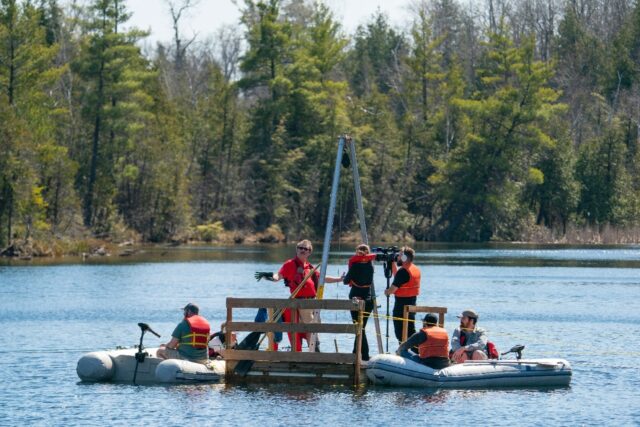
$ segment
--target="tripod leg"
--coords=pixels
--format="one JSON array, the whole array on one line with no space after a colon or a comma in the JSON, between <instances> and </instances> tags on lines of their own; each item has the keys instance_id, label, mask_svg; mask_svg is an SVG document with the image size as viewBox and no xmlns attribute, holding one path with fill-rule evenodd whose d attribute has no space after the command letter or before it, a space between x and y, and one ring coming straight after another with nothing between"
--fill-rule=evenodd
<instances>
[{"instance_id":1,"label":"tripod leg","mask_svg":"<svg viewBox=\"0 0 640 427\"><path fill-rule=\"evenodd\" d=\"M389 325L390 309L389 311L390 305L390 297L388 296L385 298L387 299L386 310L386 353L389 353Z\"/></svg>"}]
</instances>

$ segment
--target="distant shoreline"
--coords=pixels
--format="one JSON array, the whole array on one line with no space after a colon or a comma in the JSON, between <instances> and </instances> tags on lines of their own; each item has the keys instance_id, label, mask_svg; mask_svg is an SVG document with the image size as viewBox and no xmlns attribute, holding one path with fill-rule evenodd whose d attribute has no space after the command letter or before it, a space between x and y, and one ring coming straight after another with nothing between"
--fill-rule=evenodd
<instances>
[{"instance_id":1,"label":"distant shoreline","mask_svg":"<svg viewBox=\"0 0 640 427\"><path fill-rule=\"evenodd\" d=\"M0 257L28 260L34 258L53 258L78 256L84 259L93 257L110 256L126 257L134 254L146 247L162 248L176 247L234 245L261 246L294 244L297 240L283 235L274 235L267 232L257 233L240 233L224 232L214 239L208 240L187 239L162 242L147 242L130 239L116 241L109 238L91 238L72 239L66 238L43 240L36 239L14 240L11 245L0 249ZM474 242L439 242L415 240L409 236L388 236L384 239L375 239L376 244L387 245L413 244L417 246L433 244L434 245L537 245L562 246L566 245L579 246L611 246L640 244L640 230L623 230L606 227L599 231L592 229L573 230L560 238L553 238L549 235L534 235L530 240ZM341 236L339 240L332 240L332 245L356 244L360 242L359 233L353 233ZM315 243L322 244L320 239L311 239Z\"/></svg>"}]
</instances>

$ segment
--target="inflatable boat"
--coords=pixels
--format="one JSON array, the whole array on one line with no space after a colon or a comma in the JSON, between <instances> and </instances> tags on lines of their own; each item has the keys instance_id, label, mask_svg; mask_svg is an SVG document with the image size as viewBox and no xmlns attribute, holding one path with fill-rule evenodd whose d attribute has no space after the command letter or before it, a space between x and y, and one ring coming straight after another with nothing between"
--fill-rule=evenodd
<instances>
[{"instance_id":1,"label":"inflatable boat","mask_svg":"<svg viewBox=\"0 0 640 427\"><path fill-rule=\"evenodd\" d=\"M523 387L533 387L566 386L570 383L572 372L568 361L561 359L536 359L468 361L437 370L397 355L383 354L372 357L368 362L366 372L369 381L376 385L414 387L445 388Z\"/></svg>"},{"instance_id":2,"label":"inflatable boat","mask_svg":"<svg viewBox=\"0 0 640 427\"><path fill-rule=\"evenodd\" d=\"M219 383L224 379L225 371L225 360L211 360L206 364L197 363L184 360L170 359L165 360L157 357L157 348L145 348L143 352L139 352L137 347L132 348L93 352L83 355L78 361L76 370L79 377L82 381L93 382L127 382L137 384L155 384L214 383Z\"/></svg>"}]
</instances>

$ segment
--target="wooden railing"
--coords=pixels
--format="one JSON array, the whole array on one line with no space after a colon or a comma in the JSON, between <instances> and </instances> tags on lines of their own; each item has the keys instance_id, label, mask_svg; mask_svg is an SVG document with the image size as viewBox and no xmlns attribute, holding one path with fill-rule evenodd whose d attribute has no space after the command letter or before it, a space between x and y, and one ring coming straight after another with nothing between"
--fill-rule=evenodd
<instances>
[{"instance_id":1,"label":"wooden railing","mask_svg":"<svg viewBox=\"0 0 640 427\"><path fill-rule=\"evenodd\" d=\"M408 317L409 313L438 313L438 323L440 327L444 327L445 315L447 312L447 307L423 306L415 306L409 305L404 307L403 318L402 341L405 342L408 338Z\"/></svg>"},{"instance_id":2,"label":"wooden railing","mask_svg":"<svg viewBox=\"0 0 640 427\"><path fill-rule=\"evenodd\" d=\"M263 332L269 334L280 332L292 333L294 336L290 351L247 350L225 349L221 351L226 363L226 378L230 383L241 379L234 370L238 362L244 360L255 361L248 376L251 380L266 381L306 382L325 383L344 383L351 380L356 385L360 383L360 370L361 362L360 351L362 340L362 322L364 302L348 300L278 299L250 298L227 298L226 342L230 344L232 332ZM272 321L273 316L269 316L269 320L263 323L240 321L234 321L234 309L265 308L271 313L287 308L294 310L298 309L348 311L358 311L360 322L356 323L280 323ZM353 334L356 341L356 353L326 352L297 352L295 335L300 333ZM270 343L266 348L274 348Z\"/></svg>"}]
</instances>

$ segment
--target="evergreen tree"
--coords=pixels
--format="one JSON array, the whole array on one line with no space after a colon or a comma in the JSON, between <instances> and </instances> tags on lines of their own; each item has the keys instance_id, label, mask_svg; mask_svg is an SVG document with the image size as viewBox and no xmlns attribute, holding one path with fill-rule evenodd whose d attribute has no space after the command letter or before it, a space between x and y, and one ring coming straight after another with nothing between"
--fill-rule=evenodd
<instances>
[{"instance_id":1,"label":"evergreen tree","mask_svg":"<svg viewBox=\"0 0 640 427\"><path fill-rule=\"evenodd\" d=\"M535 167L541 148L554 146L555 142L545 130L547 120L562 111L562 106L556 103L559 94L547 86L553 71L548 65L534 60L533 54L534 46L532 38L520 48L515 48L502 28L502 32L490 34L483 62L483 66L479 71L479 89L474 99L458 101L460 105L468 114L467 130L459 147L455 149L450 158L431 181L439 186L440 196L445 207L437 225L442 228L441 236L448 240L488 240L494 237L510 239L516 238L526 212L521 203L523 187L529 182L540 183L545 179L542 172Z\"/></svg>"},{"instance_id":2,"label":"evergreen tree","mask_svg":"<svg viewBox=\"0 0 640 427\"><path fill-rule=\"evenodd\" d=\"M116 195L117 174L125 172L127 165L125 154L127 145L135 142L131 138L131 126L135 127L136 113L142 106L140 93L137 89L146 76L148 65L136 44L145 34L136 30L122 31L122 26L129 18L122 0L94 0L88 8L89 15L84 24L86 34L83 38L80 53L72 65L82 82L83 87L79 94L85 123L84 136L91 143L81 147L79 151L80 172L79 181L82 186L84 217L85 225L93 227L95 232L108 232L117 216L116 208L113 203Z\"/></svg>"},{"instance_id":3,"label":"evergreen tree","mask_svg":"<svg viewBox=\"0 0 640 427\"><path fill-rule=\"evenodd\" d=\"M54 65L57 46L47 43L45 28L41 25L39 12L29 1L21 5L14 0L3 0L0 4L0 106L0 127L2 134L0 141L0 213L0 242L9 243L15 234L27 238L31 236L33 231L46 231L49 227L46 221L48 204L51 200L47 192L46 181L50 178L42 157L45 152L51 153L46 158L68 167L72 167L66 159L66 152L52 140L53 119L49 112L55 109L53 100L48 94L62 70ZM60 186L66 185L59 181Z\"/></svg>"}]
</instances>

